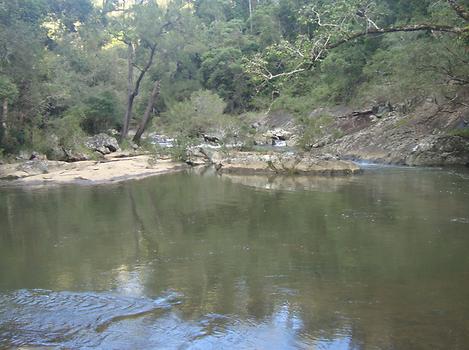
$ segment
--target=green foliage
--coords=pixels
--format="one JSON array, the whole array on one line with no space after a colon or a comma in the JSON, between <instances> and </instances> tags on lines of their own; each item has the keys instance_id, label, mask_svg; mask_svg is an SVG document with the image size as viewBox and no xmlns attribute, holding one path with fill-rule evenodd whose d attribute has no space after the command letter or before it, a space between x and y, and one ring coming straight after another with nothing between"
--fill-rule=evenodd
<instances>
[{"instance_id":1,"label":"green foliage","mask_svg":"<svg viewBox=\"0 0 469 350\"><path fill-rule=\"evenodd\" d=\"M0 99L2 100L6 98L7 99L11 101L12 100L17 96L18 92L16 85L12 83L8 77L1 75L0 76Z\"/></svg>"},{"instance_id":2,"label":"green foliage","mask_svg":"<svg viewBox=\"0 0 469 350\"><path fill-rule=\"evenodd\" d=\"M469 128L463 128L459 129L456 129L449 132L448 134L454 136L458 136L469 139Z\"/></svg>"},{"instance_id":3,"label":"green foliage","mask_svg":"<svg viewBox=\"0 0 469 350\"><path fill-rule=\"evenodd\" d=\"M357 98L363 101L369 100L388 101L399 103L410 99L421 99L433 95L447 94L459 86L461 82L469 78L469 67L465 62L468 56L457 41L434 38L424 34L415 34L403 37L398 35L390 35L384 40L383 47L377 50L363 70L365 81L359 88Z\"/></svg>"},{"instance_id":4,"label":"green foliage","mask_svg":"<svg viewBox=\"0 0 469 350\"><path fill-rule=\"evenodd\" d=\"M70 111L62 118L46 123L44 123L40 126L31 127L26 130L26 141L22 147L30 151L35 151L46 155L51 160L65 158L65 152L72 154L88 154L89 150L84 146L84 142L86 135L81 126L85 116L80 109L75 109Z\"/></svg>"},{"instance_id":5,"label":"green foliage","mask_svg":"<svg viewBox=\"0 0 469 350\"><path fill-rule=\"evenodd\" d=\"M81 123L82 128L87 132L91 134L95 134L106 131L113 128L119 128L121 122L118 114L119 110L117 107L118 103L118 100L114 93L109 91L105 91L100 94L101 95L89 97L85 102L85 112L84 110L85 117Z\"/></svg>"},{"instance_id":6,"label":"green foliage","mask_svg":"<svg viewBox=\"0 0 469 350\"><path fill-rule=\"evenodd\" d=\"M193 93L189 99L172 105L163 115L165 124L174 132L178 135L184 135L191 138L199 137L203 133L220 126L222 119L224 109L226 105L220 97L209 91L201 90Z\"/></svg>"},{"instance_id":7,"label":"green foliage","mask_svg":"<svg viewBox=\"0 0 469 350\"><path fill-rule=\"evenodd\" d=\"M310 98L303 96L299 95L295 95L291 93L287 90L286 92L279 97L273 101L272 108L274 110L282 110L287 111L299 117L304 117L308 115L311 111L312 102Z\"/></svg>"},{"instance_id":8,"label":"green foliage","mask_svg":"<svg viewBox=\"0 0 469 350\"><path fill-rule=\"evenodd\" d=\"M210 51L202 57L201 72L203 78L203 82L206 88L215 90L227 103L227 111L231 112L242 111L248 106L250 96L252 92L252 87L250 84L249 78L244 72L242 64L242 53L239 49L233 48L218 48Z\"/></svg>"},{"instance_id":9,"label":"green foliage","mask_svg":"<svg viewBox=\"0 0 469 350\"><path fill-rule=\"evenodd\" d=\"M177 138L176 142L172 148L169 148L169 153L172 159L172 160L185 162L187 159L187 149L194 144L194 140L189 137L182 135Z\"/></svg>"},{"instance_id":10,"label":"green foliage","mask_svg":"<svg viewBox=\"0 0 469 350\"><path fill-rule=\"evenodd\" d=\"M76 109L71 111L61 119L56 120L51 123L52 130L57 137L60 145L68 149L73 149L77 147L82 141L86 135L85 134L81 127L81 125L85 117L83 111L79 109Z\"/></svg>"},{"instance_id":11,"label":"green foliage","mask_svg":"<svg viewBox=\"0 0 469 350\"><path fill-rule=\"evenodd\" d=\"M298 121L302 127L302 131L301 136L297 144L299 148L304 149L310 149L314 143L318 141L325 136L331 134L331 131L333 135L337 138L341 136L338 130L331 130L334 121L333 117L326 115L322 115L312 118L300 118Z\"/></svg>"},{"instance_id":12,"label":"green foliage","mask_svg":"<svg viewBox=\"0 0 469 350\"><path fill-rule=\"evenodd\" d=\"M206 130L224 130L227 140L251 137L246 112L258 110L285 110L299 117L305 124L305 143L317 136L307 117L312 110L320 106L342 104L360 106L380 101L399 103L431 96L455 96L469 81L467 50L469 34L451 35L434 32L398 33L365 37L335 48L322 50L327 44L336 43L357 31L420 23L439 24L467 28L467 24L445 1L421 0L342 0L326 1L292 0L258 2L217 0L171 1L166 7L155 1L129 1L124 8L122 1L58 0L23 0L0 2L0 99L8 98L8 112L5 119L9 134L0 139L0 146L8 153L33 145L38 149L50 149L48 134L55 133L62 144L81 136L120 127L127 99L128 43L134 46L134 83L148 61L151 47L157 43L153 63L144 77L135 102L133 127L144 112L154 81L161 80L161 93L152 112L160 116L154 126L193 138ZM268 80L271 76L302 69L305 71ZM459 0L459 4L469 7L467 0Z\"/></svg>"}]
</instances>

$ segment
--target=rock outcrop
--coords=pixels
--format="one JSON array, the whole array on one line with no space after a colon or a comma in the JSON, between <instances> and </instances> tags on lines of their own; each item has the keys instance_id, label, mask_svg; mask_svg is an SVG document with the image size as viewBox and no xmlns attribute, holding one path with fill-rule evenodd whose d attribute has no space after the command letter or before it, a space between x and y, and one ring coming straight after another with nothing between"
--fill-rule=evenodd
<instances>
[{"instance_id":1,"label":"rock outcrop","mask_svg":"<svg viewBox=\"0 0 469 350\"><path fill-rule=\"evenodd\" d=\"M189 147L186 151L186 163L192 166L215 164L219 162L222 157L220 150L220 147L213 146L207 144L203 145Z\"/></svg>"},{"instance_id":2,"label":"rock outcrop","mask_svg":"<svg viewBox=\"0 0 469 350\"><path fill-rule=\"evenodd\" d=\"M326 152L337 155L341 158L370 161L382 163L416 166L462 165L469 164L469 139L459 136L451 135L451 131L457 129L467 111L455 109L448 112L440 111L436 105L426 104L417 109L412 116L395 111L385 113L378 119L361 119L359 124L356 119L338 118L337 127L344 131L344 136L330 143L325 144L321 147L312 150L312 154L320 155Z\"/></svg>"},{"instance_id":3,"label":"rock outcrop","mask_svg":"<svg viewBox=\"0 0 469 350\"><path fill-rule=\"evenodd\" d=\"M98 152L104 155L120 151L120 148L116 138L103 133L89 137L85 142L85 146L92 151Z\"/></svg>"},{"instance_id":4,"label":"rock outcrop","mask_svg":"<svg viewBox=\"0 0 469 350\"><path fill-rule=\"evenodd\" d=\"M156 161L151 155L141 155L129 157L119 158L115 154L111 154L104 157L104 161L84 161L71 163L67 162L40 160L39 159L28 161L18 164L7 164L0 166L0 186L9 186L28 185L35 186L65 184L92 184L114 183L131 179L138 179L151 176L184 170L189 167L183 163L177 162L166 159L159 159Z\"/></svg>"},{"instance_id":5,"label":"rock outcrop","mask_svg":"<svg viewBox=\"0 0 469 350\"><path fill-rule=\"evenodd\" d=\"M232 152L225 154L218 151L214 151L208 152L203 149L199 149L199 154L203 155L198 158L201 164L213 164L220 173L253 174L278 174L291 175L295 174L312 175L343 175L359 173L361 169L358 165L350 161L340 160L331 156L314 157L308 154L303 155L290 153L269 153L269 154L254 152Z\"/></svg>"},{"instance_id":6,"label":"rock outcrop","mask_svg":"<svg viewBox=\"0 0 469 350\"><path fill-rule=\"evenodd\" d=\"M466 103L456 103L449 101L437 103L433 98L418 103L393 105L388 102L376 103L364 108L355 109L345 106L317 108L308 115L311 120L327 117L328 125L320 125L316 136L311 138L310 143L302 147L309 147L313 158L331 154L341 159L363 160L379 163L418 166L465 165L469 164L469 138L462 135L469 135L469 108ZM302 128L298 126L293 115L284 111L273 111L252 125L256 132L254 139L256 145L270 145L277 142L289 146L297 146L303 135Z\"/></svg>"},{"instance_id":7,"label":"rock outcrop","mask_svg":"<svg viewBox=\"0 0 469 350\"><path fill-rule=\"evenodd\" d=\"M429 137L418 143L412 150L410 154L405 159L405 163L409 165L438 165L442 164L449 165L459 165L464 164L469 165L469 139L458 136L432 136L434 137Z\"/></svg>"},{"instance_id":8,"label":"rock outcrop","mask_svg":"<svg viewBox=\"0 0 469 350\"><path fill-rule=\"evenodd\" d=\"M18 164L17 170L25 173L29 176L31 175L44 174L49 172L49 163L46 159L34 158L32 159L27 161L19 165Z\"/></svg>"}]
</instances>

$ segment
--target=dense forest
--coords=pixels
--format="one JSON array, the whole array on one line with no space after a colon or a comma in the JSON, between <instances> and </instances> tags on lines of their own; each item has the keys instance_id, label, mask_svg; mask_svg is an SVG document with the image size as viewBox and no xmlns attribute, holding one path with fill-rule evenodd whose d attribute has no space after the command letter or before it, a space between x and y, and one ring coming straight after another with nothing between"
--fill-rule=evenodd
<instances>
[{"instance_id":1,"label":"dense forest","mask_svg":"<svg viewBox=\"0 0 469 350\"><path fill-rule=\"evenodd\" d=\"M179 0L168 2L145 0L0 0L0 98L1 102L0 151L4 156L26 150L42 152L54 159L54 149L73 149L83 137L103 132L118 132L123 144L132 139L139 144L144 131L155 131L182 138L197 137L210 128L236 128L249 134L249 126L257 115L274 110L285 110L296 116L298 123L308 123L309 112L318 106L345 105L360 107L372 103L413 103L430 98L467 103L464 93L469 83L469 1L415 0Z\"/></svg>"}]
</instances>

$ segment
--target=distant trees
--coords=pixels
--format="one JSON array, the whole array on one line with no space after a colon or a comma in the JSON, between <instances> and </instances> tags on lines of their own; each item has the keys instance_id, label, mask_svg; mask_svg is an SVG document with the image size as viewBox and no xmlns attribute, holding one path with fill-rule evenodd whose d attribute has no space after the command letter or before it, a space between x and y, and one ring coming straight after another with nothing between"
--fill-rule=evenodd
<instances>
[{"instance_id":1,"label":"distant trees","mask_svg":"<svg viewBox=\"0 0 469 350\"><path fill-rule=\"evenodd\" d=\"M50 93L53 89L48 80L50 56L51 51L57 47L57 42L61 36L77 32L78 23L84 23L90 17L93 7L89 0L65 0L61 1L55 0L48 1L40 0L23 0L21 1L3 1L0 6L0 84L2 108L1 126L3 130L0 145L8 149L13 149L26 142L31 125L37 124L39 116L46 116L54 112L53 99Z\"/></svg>"},{"instance_id":2,"label":"distant trees","mask_svg":"<svg viewBox=\"0 0 469 350\"><path fill-rule=\"evenodd\" d=\"M8 111L9 105L17 94L18 92L16 86L10 81L8 77L4 76L0 76L0 101L2 102L2 106L0 120L0 140L6 135L8 128L7 124L8 118Z\"/></svg>"},{"instance_id":3,"label":"distant trees","mask_svg":"<svg viewBox=\"0 0 469 350\"><path fill-rule=\"evenodd\" d=\"M403 2L397 0L375 1L349 0L336 0L338 1L306 3L302 8L301 21L309 23L315 30L307 35L299 35L294 41L284 41L269 47L265 52L256 53L247 65L248 70L255 75L262 85L266 85L272 80L293 75L316 68L318 64L326 58L330 51L360 38L400 32L418 32L422 31L447 33L457 35L468 35L469 31L467 24L469 20L469 11L456 0L446 0L447 5L455 12L453 16L442 20L437 17L425 22L418 22L419 18L414 22L408 23L392 23L382 14L389 11L389 6L402 10ZM422 2L407 4L410 9L424 11L428 11L430 5L437 5L440 1L425 1L426 5L422 7ZM288 61L288 65L278 64ZM459 23L455 17L459 17Z\"/></svg>"},{"instance_id":4,"label":"distant trees","mask_svg":"<svg viewBox=\"0 0 469 350\"><path fill-rule=\"evenodd\" d=\"M34 148L55 138L48 136L59 131L64 135L102 132L118 128L122 138L128 137L129 129L135 129L134 141L138 143L146 130L152 126L152 116L159 115L158 126L173 131L183 124L192 127L190 122L180 123L192 113L196 121L204 119L187 107L201 90L208 94L202 100L223 106L225 114L242 114L256 109L281 108L304 114L313 104L348 103L353 99L373 98L379 94L399 99L412 94L427 94L445 85L456 97L456 88L468 85L469 69L466 47L469 39L467 0L287 0L273 1L219 0L171 1L165 6L154 0L19 0L0 2L0 148L9 153L24 148ZM176 118L179 109L185 118Z\"/></svg>"},{"instance_id":5,"label":"distant trees","mask_svg":"<svg viewBox=\"0 0 469 350\"><path fill-rule=\"evenodd\" d=\"M244 111L247 107L252 94L252 88L248 76L243 69L242 62L243 53L240 49L231 47L225 48L216 48L209 51L203 55L202 59L201 68L200 68L204 85L207 88L216 91L227 103L227 108L229 112Z\"/></svg>"}]
</instances>

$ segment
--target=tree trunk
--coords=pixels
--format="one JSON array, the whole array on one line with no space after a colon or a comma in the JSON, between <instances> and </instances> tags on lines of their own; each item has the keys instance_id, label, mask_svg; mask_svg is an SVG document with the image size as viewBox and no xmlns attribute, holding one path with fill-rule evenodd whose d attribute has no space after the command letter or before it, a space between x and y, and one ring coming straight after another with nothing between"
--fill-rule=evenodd
<instances>
[{"instance_id":1,"label":"tree trunk","mask_svg":"<svg viewBox=\"0 0 469 350\"><path fill-rule=\"evenodd\" d=\"M157 98L159 96L160 90L160 82L158 79L154 84L152 92L148 101L148 103L141 122L137 131L133 139L135 143L139 144L140 142L141 137L147 127L149 122L151 118L153 108Z\"/></svg>"},{"instance_id":2,"label":"tree trunk","mask_svg":"<svg viewBox=\"0 0 469 350\"><path fill-rule=\"evenodd\" d=\"M132 115L133 103L135 98L134 87L134 57L135 51L134 47L132 43L128 43L128 72L127 93L128 91L127 100L127 107L123 122L121 133L121 139L125 139L127 136Z\"/></svg>"},{"instance_id":3,"label":"tree trunk","mask_svg":"<svg viewBox=\"0 0 469 350\"><path fill-rule=\"evenodd\" d=\"M128 95L127 108L126 113L124 117L123 126L121 133L121 139L126 139L129 129L130 122L132 118L132 114L134 99L138 96L141 83L145 75L150 68L153 63L157 45L153 44L151 48L150 56L144 68L140 70L140 73L134 85L133 76L134 63L135 49L133 44L129 44L128 73Z\"/></svg>"},{"instance_id":4,"label":"tree trunk","mask_svg":"<svg viewBox=\"0 0 469 350\"><path fill-rule=\"evenodd\" d=\"M252 14L252 0L248 0L249 12L250 29L250 33L251 35L253 31Z\"/></svg>"},{"instance_id":5,"label":"tree trunk","mask_svg":"<svg viewBox=\"0 0 469 350\"><path fill-rule=\"evenodd\" d=\"M3 133L3 137L7 135L7 126L8 108L8 98L5 97L3 100L2 113L2 115L0 121L0 128L2 129Z\"/></svg>"}]
</instances>

